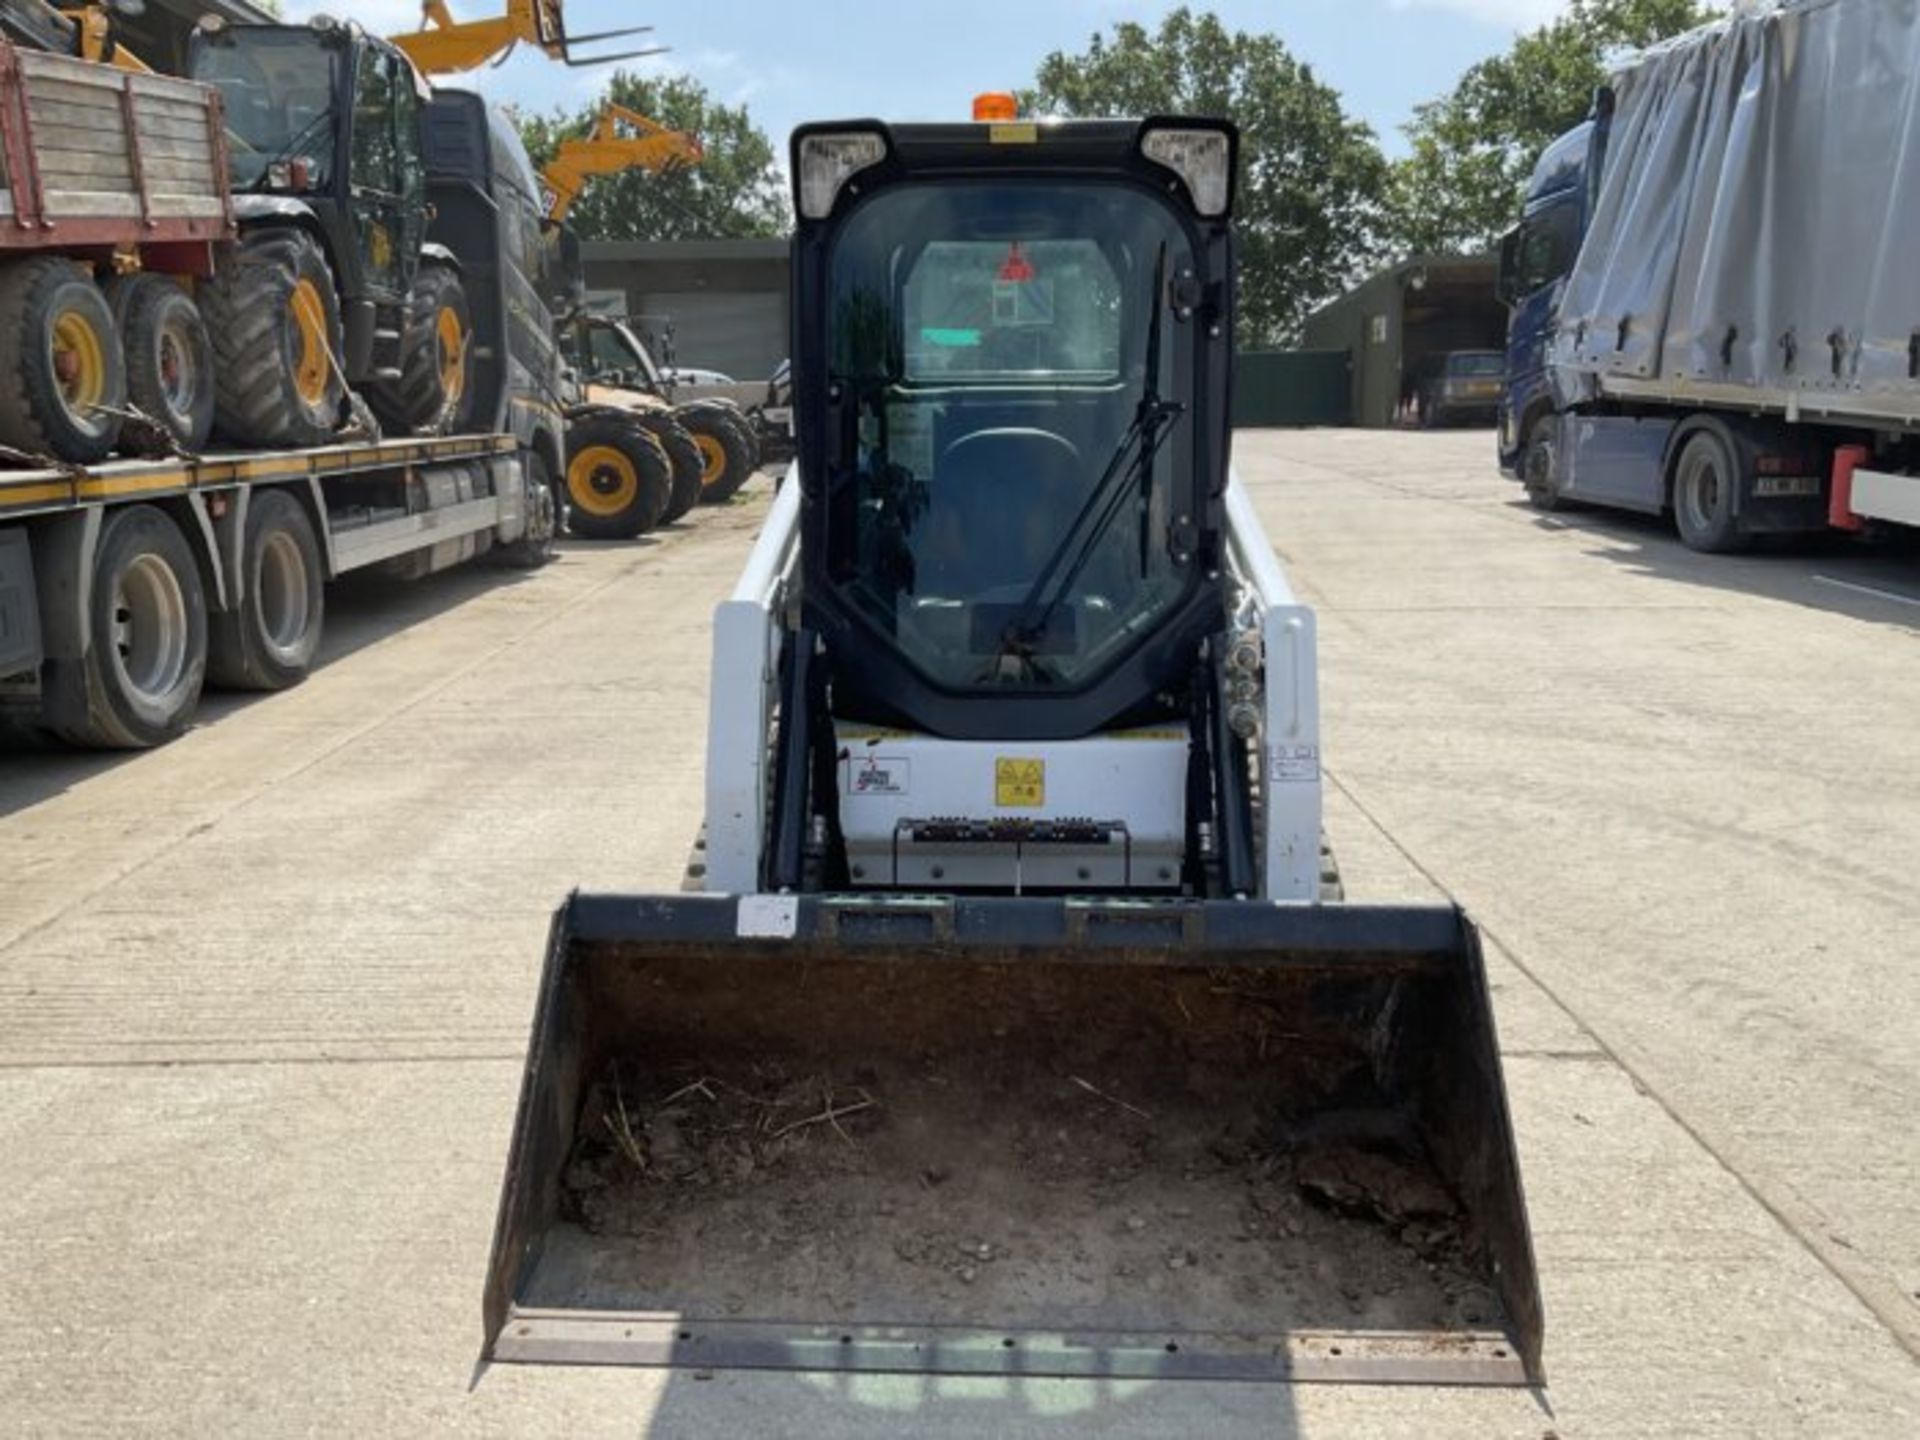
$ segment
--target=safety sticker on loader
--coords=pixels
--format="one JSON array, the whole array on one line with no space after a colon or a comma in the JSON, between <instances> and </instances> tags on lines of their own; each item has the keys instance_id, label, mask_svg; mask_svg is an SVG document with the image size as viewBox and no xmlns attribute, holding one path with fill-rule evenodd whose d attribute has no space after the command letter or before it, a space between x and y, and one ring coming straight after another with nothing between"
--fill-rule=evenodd
<instances>
[{"instance_id":1,"label":"safety sticker on loader","mask_svg":"<svg viewBox=\"0 0 1920 1440\"><path fill-rule=\"evenodd\" d=\"M995 757L995 804L999 807L1039 808L1045 804L1045 761L1037 758Z\"/></svg>"}]
</instances>

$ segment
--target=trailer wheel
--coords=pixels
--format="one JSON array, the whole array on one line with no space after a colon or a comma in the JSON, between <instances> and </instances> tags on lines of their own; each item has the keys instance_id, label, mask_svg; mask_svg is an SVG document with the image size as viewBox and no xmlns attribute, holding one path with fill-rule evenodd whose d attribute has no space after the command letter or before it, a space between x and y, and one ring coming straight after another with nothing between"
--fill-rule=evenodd
<instances>
[{"instance_id":1,"label":"trailer wheel","mask_svg":"<svg viewBox=\"0 0 1920 1440\"><path fill-rule=\"evenodd\" d=\"M0 443L82 464L97 462L110 454L118 440L127 393L126 363L110 306L89 274L64 257L44 256L16 261L0 270Z\"/></svg>"},{"instance_id":2,"label":"trailer wheel","mask_svg":"<svg viewBox=\"0 0 1920 1440\"><path fill-rule=\"evenodd\" d=\"M662 523L672 523L684 517L701 499L705 460L694 438L679 422L666 412L641 412L642 423L659 442L668 455L671 467L671 490L668 505L662 517Z\"/></svg>"},{"instance_id":3,"label":"trailer wheel","mask_svg":"<svg viewBox=\"0 0 1920 1440\"><path fill-rule=\"evenodd\" d=\"M1569 503L1559 490L1559 461L1556 417L1550 414L1539 417L1529 430L1521 459L1521 474L1529 503L1536 509L1549 513L1563 510Z\"/></svg>"},{"instance_id":4,"label":"trailer wheel","mask_svg":"<svg viewBox=\"0 0 1920 1440\"><path fill-rule=\"evenodd\" d=\"M472 320L461 276L445 264L422 265L409 300L401 379L368 386L367 399L384 427L392 434L436 435L452 433L465 423L470 401L472 362Z\"/></svg>"},{"instance_id":5,"label":"trailer wheel","mask_svg":"<svg viewBox=\"0 0 1920 1440\"><path fill-rule=\"evenodd\" d=\"M250 499L241 556L241 598L237 607L212 616L209 680L227 689L276 692L298 683L307 675L321 636L324 613L324 573L321 549L305 508L283 489L257 491Z\"/></svg>"},{"instance_id":6,"label":"trailer wheel","mask_svg":"<svg viewBox=\"0 0 1920 1440\"><path fill-rule=\"evenodd\" d=\"M671 493L671 462L661 444L631 416L616 411L584 415L570 426L567 441L567 495L570 529L575 535L592 539L629 539L652 530L664 515Z\"/></svg>"},{"instance_id":7,"label":"trailer wheel","mask_svg":"<svg viewBox=\"0 0 1920 1440\"><path fill-rule=\"evenodd\" d=\"M1739 531L1736 503L1739 474L1732 449L1716 429L1700 428L1685 439L1674 467L1672 505L1678 533L1688 548L1704 553L1729 553L1747 548L1751 538Z\"/></svg>"},{"instance_id":8,"label":"trailer wheel","mask_svg":"<svg viewBox=\"0 0 1920 1440\"><path fill-rule=\"evenodd\" d=\"M122 428L121 445L136 454L166 454L177 448L193 452L204 448L212 427L215 404L213 350L199 307L180 285L153 273L137 273L112 279L105 290L119 330L126 363L128 395L133 407L158 425L129 419Z\"/></svg>"},{"instance_id":9,"label":"trailer wheel","mask_svg":"<svg viewBox=\"0 0 1920 1440\"><path fill-rule=\"evenodd\" d=\"M78 661L49 661L47 709L54 729L70 742L96 748L145 748L165 742L185 729L201 693L207 669L208 620L201 576L191 549L173 520L154 506L133 505L108 514L95 551L90 588L87 655Z\"/></svg>"},{"instance_id":10,"label":"trailer wheel","mask_svg":"<svg viewBox=\"0 0 1920 1440\"><path fill-rule=\"evenodd\" d=\"M497 548L495 552L498 563L514 569L536 569L554 559L558 525L558 511L549 465L539 450L527 449L521 452L523 484L526 492L527 528L522 538Z\"/></svg>"},{"instance_id":11,"label":"trailer wheel","mask_svg":"<svg viewBox=\"0 0 1920 1440\"><path fill-rule=\"evenodd\" d=\"M702 457L702 485L700 504L722 504L740 490L752 473L751 452L740 431L715 407L696 404L673 411L673 418L690 434Z\"/></svg>"},{"instance_id":12,"label":"trailer wheel","mask_svg":"<svg viewBox=\"0 0 1920 1440\"><path fill-rule=\"evenodd\" d=\"M201 293L202 308L213 347L216 398L215 427L226 438L240 445L293 448L323 444L335 434L345 391L337 362L343 351L339 297L332 271L318 243L306 232L286 225L251 231L223 259Z\"/></svg>"}]
</instances>

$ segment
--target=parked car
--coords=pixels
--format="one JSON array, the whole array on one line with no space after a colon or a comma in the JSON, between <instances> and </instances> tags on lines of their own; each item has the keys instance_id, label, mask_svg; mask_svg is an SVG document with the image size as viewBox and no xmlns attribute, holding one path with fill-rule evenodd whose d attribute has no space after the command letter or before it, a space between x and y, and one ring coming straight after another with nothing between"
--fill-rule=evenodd
<instances>
[{"instance_id":1,"label":"parked car","mask_svg":"<svg viewBox=\"0 0 1920 1440\"><path fill-rule=\"evenodd\" d=\"M1505 365L1505 355L1499 350L1458 350L1439 355L1420 383L1417 395L1419 424L1428 427L1453 424L1493 425L1497 414Z\"/></svg>"}]
</instances>

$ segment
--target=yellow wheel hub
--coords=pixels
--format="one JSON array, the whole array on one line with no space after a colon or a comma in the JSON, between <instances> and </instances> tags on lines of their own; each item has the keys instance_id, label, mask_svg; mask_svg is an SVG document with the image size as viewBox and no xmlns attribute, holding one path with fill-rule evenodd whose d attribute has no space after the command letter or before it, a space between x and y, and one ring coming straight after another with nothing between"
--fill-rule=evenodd
<instances>
[{"instance_id":1,"label":"yellow wheel hub","mask_svg":"<svg viewBox=\"0 0 1920 1440\"><path fill-rule=\"evenodd\" d=\"M726 454L724 446L717 438L706 434L697 434L693 437L702 459L701 482L703 486L711 485L721 480L726 468Z\"/></svg>"},{"instance_id":2,"label":"yellow wheel hub","mask_svg":"<svg viewBox=\"0 0 1920 1440\"><path fill-rule=\"evenodd\" d=\"M59 314L52 324L51 346L54 372L63 401L69 410L90 421L92 409L104 401L107 383L106 345L90 316L69 309Z\"/></svg>"},{"instance_id":3,"label":"yellow wheel hub","mask_svg":"<svg viewBox=\"0 0 1920 1440\"><path fill-rule=\"evenodd\" d=\"M640 482L636 467L626 455L611 446L595 445L584 448L570 458L567 473L568 495L574 507L599 518L613 518L620 515L633 504L638 495Z\"/></svg>"},{"instance_id":4,"label":"yellow wheel hub","mask_svg":"<svg viewBox=\"0 0 1920 1440\"><path fill-rule=\"evenodd\" d=\"M325 400L328 387L330 364L325 305L319 290L312 280L303 277L296 281L288 303L296 339L294 382L297 393L305 404L317 406Z\"/></svg>"},{"instance_id":5,"label":"yellow wheel hub","mask_svg":"<svg viewBox=\"0 0 1920 1440\"><path fill-rule=\"evenodd\" d=\"M440 309L436 318L436 335L439 348L441 389L445 400L450 404L457 403L464 389L465 377L464 359L466 336L458 313L450 305Z\"/></svg>"}]
</instances>

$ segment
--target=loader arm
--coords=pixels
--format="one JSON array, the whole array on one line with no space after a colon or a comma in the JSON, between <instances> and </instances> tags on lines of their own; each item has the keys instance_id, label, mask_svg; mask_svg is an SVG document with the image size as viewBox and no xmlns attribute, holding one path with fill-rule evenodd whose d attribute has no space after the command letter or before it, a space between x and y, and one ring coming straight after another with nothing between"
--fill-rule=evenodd
<instances>
[{"instance_id":1,"label":"loader arm","mask_svg":"<svg viewBox=\"0 0 1920 1440\"><path fill-rule=\"evenodd\" d=\"M445 74L468 70L503 58L522 42L536 46L549 58L571 66L599 64L663 53L665 47L647 47L618 52L577 55L573 47L650 33L652 26L637 26L578 36L567 35L562 0L507 0L506 14L473 20L455 20L445 0L422 0L422 29L390 37L424 74Z\"/></svg>"},{"instance_id":2,"label":"loader arm","mask_svg":"<svg viewBox=\"0 0 1920 1440\"><path fill-rule=\"evenodd\" d=\"M44 0L0 0L0 32L11 40L55 53L62 53L136 73L152 73L152 67L118 41L115 34L111 10L106 5L59 6Z\"/></svg>"},{"instance_id":3,"label":"loader arm","mask_svg":"<svg viewBox=\"0 0 1920 1440\"><path fill-rule=\"evenodd\" d=\"M639 169L656 175L699 163L704 153L697 138L686 132L674 131L628 108L609 102L604 104L588 136L561 140L554 156L542 172L548 222L562 224L590 177Z\"/></svg>"}]
</instances>

